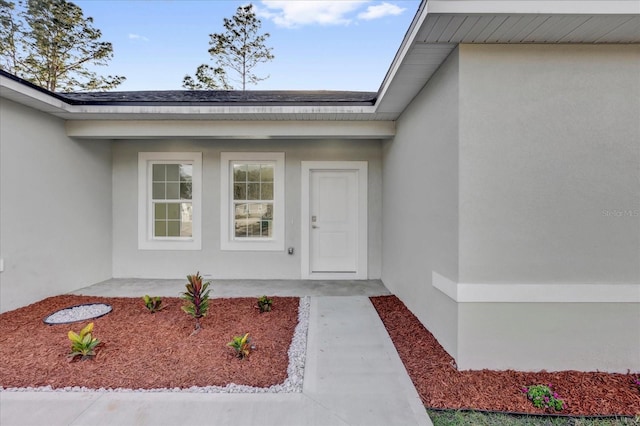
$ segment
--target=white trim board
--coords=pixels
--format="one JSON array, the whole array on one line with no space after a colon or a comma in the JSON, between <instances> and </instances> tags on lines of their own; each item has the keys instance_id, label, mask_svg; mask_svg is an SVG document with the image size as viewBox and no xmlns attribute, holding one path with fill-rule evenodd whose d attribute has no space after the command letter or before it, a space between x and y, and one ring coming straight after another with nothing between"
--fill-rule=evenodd
<instances>
[{"instance_id":1,"label":"white trim board","mask_svg":"<svg viewBox=\"0 0 640 426\"><path fill-rule=\"evenodd\" d=\"M547 283L541 284L509 284L457 283L435 272L432 272L432 285L455 301L461 303L582 303L640 303L640 284L551 284Z\"/></svg>"},{"instance_id":2,"label":"white trim board","mask_svg":"<svg viewBox=\"0 0 640 426\"><path fill-rule=\"evenodd\" d=\"M138 152L138 250L201 250L202 196L202 152ZM185 162L193 164L192 189L192 202L193 210L192 237L160 240L152 237L150 190L152 177L150 163L155 161Z\"/></svg>"},{"instance_id":3,"label":"white trim board","mask_svg":"<svg viewBox=\"0 0 640 426\"><path fill-rule=\"evenodd\" d=\"M284 251L285 226L285 152L221 152L220 157L220 168L221 172L220 183L220 231L221 251ZM273 233L271 238L238 239L234 237L232 188L233 182L231 163L235 161L252 163L262 161L274 164Z\"/></svg>"}]
</instances>

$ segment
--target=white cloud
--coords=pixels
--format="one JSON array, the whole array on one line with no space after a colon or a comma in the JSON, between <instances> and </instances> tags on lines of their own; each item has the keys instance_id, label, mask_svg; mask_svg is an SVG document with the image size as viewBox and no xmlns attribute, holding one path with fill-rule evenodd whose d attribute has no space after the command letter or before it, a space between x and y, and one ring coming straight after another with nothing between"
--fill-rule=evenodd
<instances>
[{"instance_id":1,"label":"white cloud","mask_svg":"<svg viewBox=\"0 0 640 426\"><path fill-rule=\"evenodd\" d=\"M146 41L150 40L148 38L138 34L133 33L129 33L127 37L131 40L137 40Z\"/></svg>"},{"instance_id":2,"label":"white cloud","mask_svg":"<svg viewBox=\"0 0 640 426\"><path fill-rule=\"evenodd\" d=\"M399 15L407 9L403 8L396 5L384 2L384 3L377 5L370 5L365 12L358 14L359 19L367 20L371 20L380 18L391 15Z\"/></svg>"},{"instance_id":3,"label":"white cloud","mask_svg":"<svg viewBox=\"0 0 640 426\"><path fill-rule=\"evenodd\" d=\"M299 0L295 1L287 0L263 0L261 4L268 9L257 8L257 14L261 17L272 20L276 25L289 28L315 24L320 25L347 25L353 20L348 15L369 1L368 0L354 1L343 0L339 1L334 0L324 1L309 1Z\"/></svg>"}]
</instances>

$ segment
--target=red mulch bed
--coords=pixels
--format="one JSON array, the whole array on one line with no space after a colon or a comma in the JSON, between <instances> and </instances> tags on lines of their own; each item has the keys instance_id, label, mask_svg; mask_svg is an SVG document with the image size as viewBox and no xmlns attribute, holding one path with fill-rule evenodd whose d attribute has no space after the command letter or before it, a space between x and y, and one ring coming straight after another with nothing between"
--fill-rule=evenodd
<instances>
[{"instance_id":1,"label":"red mulch bed","mask_svg":"<svg viewBox=\"0 0 640 426\"><path fill-rule=\"evenodd\" d=\"M565 404L565 409L560 413L580 416L617 415L640 415L640 392L633 383L634 375L571 371L551 372L533 372L483 370L479 371L459 371L453 367L453 358L445 351L434 337L396 296L383 296L371 298L425 406L440 409L467 409L542 414L546 411L534 407L520 390L524 386L551 383Z\"/></svg>"},{"instance_id":2,"label":"red mulch bed","mask_svg":"<svg viewBox=\"0 0 640 426\"><path fill-rule=\"evenodd\" d=\"M0 315L0 387L50 386L56 388L79 386L90 388L122 388L139 389L200 387L233 383L261 387L266 387L282 383L287 377L288 351L297 322L299 299L292 297L273 297L273 311L260 314L254 298L211 299L208 315L202 319L202 331L191 336L196 321L181 310L183 301L177 298L162 298L165 309L153 314L147 311L141 298L111 298L69 295L63 295L45 299L31 305ZM100 318L75 323L49 326L43 323L43 318L57 310L80 304L97 302L108 303L113 307L112 312ZM78 331L89 322L94 322L94 336L101 340L93 360L68 362L66 357L70 350L70 343L67 337L68 330ZM236 359L227 344L233 337L249 332L256 349L247 360Z\"/></svg>"}]
</instances>

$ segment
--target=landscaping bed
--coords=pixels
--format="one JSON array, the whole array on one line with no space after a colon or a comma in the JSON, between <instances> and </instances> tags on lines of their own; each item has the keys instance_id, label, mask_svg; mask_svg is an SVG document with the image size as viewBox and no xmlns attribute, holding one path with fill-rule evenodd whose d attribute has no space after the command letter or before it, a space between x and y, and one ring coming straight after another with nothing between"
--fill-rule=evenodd
<instances>
[{"instance_id":1,"label":"landscaping bed","mask_svg":"<svg viewBox=\"0 0 640 426\"><path fill-rule=\"evenodd\" d=\"M37 387L66 388L73 387L98 388L152 389L224 386L232 383L262 388L283 383L287 377L288 351L298 320L299 297L273 297L273 311L260 314L254 298L210 299L208 315L201 320L202 328L199 333L192 335L195 320L180 309L184 302L177 298L162 298L162 305L167 307L153 314L146 309L142 298L111 298L88 296L64 295L45 299L28 306L0 315L0 387L7 388ZM114 310L103 317L70 324L46 325L42 319L57 310L86 303L109 303ZM67 362L67 355L70 351L69 330L77 332L89 322L94 322L93 335L101 341L93 360ZM241 336L248 332L256 348L246 360L238 360L227 344L235 336Z\"/></svg>"},{"instance_id":2,"label":"landscaping bed","mask_svg":"<svg viewBox=\"0 0 640 426\"><path fill-rule=\"evenodd\" d=\"M458 371L454 366L454 361L433 336L396 296L381 296L371 298L425 406L430 408L449 409L467 409L538 414L546 413L544 409L534 407L522 391L522 387L538 384L552 384L560 399L564 401L566 407L557 414L580 416L623 415L631 416L640 415L640 391L634 383L635 375L571 371L530 373L510 370L504 371L483 370L479 371Z\"/></svg>"}]
</instances>

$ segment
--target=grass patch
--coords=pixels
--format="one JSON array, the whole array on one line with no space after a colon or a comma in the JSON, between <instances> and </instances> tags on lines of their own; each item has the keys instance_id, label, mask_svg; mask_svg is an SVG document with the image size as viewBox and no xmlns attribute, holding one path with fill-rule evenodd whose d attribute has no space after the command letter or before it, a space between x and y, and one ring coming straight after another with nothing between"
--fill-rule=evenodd
<instances>
[{"instance_id":1,"label":"grass patch","mask_svg":"<svg viewBox=\"0 0 640 426\"><path fill-rule=\"evenodd\" d=\"M559 417L527 415L514 415L499 413L492 413L469 411L445 410L426 410L435 426L640 426L640 415L635 418L623 417L593 418L571 417Z\"/></svg>"}]
</instances>

